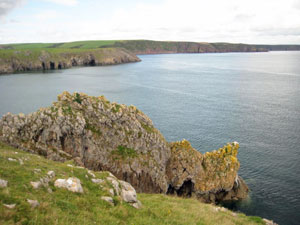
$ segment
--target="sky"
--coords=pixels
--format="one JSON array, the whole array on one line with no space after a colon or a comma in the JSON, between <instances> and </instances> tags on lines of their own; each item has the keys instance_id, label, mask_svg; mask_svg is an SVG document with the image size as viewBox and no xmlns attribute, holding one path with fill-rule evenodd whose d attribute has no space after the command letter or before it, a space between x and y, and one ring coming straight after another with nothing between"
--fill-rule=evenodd
<instances>
[{"instance_id":1,"label":"sky","mask_svg":"<svg viewBox=\"0 0 300 225\"><path fill-rule=\"evenodd\" d=\"M0 0L0 44L8 43L65 42L83 40L118 40L141 39L169 41L221 42L260 44L300 44L300 0L168 0Z\"/></svg>"}]
</instances>

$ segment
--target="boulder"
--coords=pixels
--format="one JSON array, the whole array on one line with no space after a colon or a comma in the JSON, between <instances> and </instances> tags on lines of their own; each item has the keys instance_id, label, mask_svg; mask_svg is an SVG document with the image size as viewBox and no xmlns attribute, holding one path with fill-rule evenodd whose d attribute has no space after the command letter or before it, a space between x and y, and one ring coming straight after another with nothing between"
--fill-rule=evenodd
<instances>
[{"instance_id":1,"label":"boulder","mask_svg":"<svg viewBox=\"0 0 300 225\"><path fill-rule=\"evenodd\" d=\"M73 178L63 179L57 179L54 184L54 186L60 188L64 188L72 192L83 193L83 188L82 188L80 180L78 178L72 177Z\"/></svg>"},{"instance_id":2,"label":"boulder","mask_svg":"<svg viewBox=\"0 0 300 225\"><path fill-rule=\"evenodd\" d=\"M137 201L137 195L135 190L129 183L124 181L120 181L121 187L121 196L124 201L130 203L136 203Z\"/></svg>"}]
</instances>

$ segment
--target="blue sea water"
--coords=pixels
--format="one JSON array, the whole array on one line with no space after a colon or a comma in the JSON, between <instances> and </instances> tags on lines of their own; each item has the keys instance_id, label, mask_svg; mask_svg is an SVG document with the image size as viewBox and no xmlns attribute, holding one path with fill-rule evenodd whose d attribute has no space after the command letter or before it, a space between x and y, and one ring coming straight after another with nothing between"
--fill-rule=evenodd
<instances>
[{"instance_id":1,"label":"blue sea water","mask_svg":"<svg viewBox=\"0 0 300 225\"><path fill-rule=\"evenodd\" d=\"M50 104L55 101L58 94L65 90L72 92L84 92L90 95L105 95L109 100L136 106L147 114L161 131L168 141L176 141L184 138L190 141L195 148L204 153L221 147L228 142L237 141L241 144L238 157L241 163L239 174L245 179L251 190L249 199L229 206L248 215L255 215L271 219L282 225L293 225L300 224L300 52L268 52L266 53L236 53L148 55L140 56L143 62L112 66L76 68L52 72L5 75L0 76L0 115L8 112L17 113L21 112L28 113Z\"/></svg>"}]
</instances>

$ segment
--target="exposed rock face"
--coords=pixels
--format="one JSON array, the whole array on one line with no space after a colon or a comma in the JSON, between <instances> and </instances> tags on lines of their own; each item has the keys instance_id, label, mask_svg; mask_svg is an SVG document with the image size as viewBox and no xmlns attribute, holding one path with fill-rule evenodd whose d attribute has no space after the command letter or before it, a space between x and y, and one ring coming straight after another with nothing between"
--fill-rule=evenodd
<instances>
[{"instance_id":1,"label":"exposed rock face","mask_svg":"<svg viewBox=\"0 0 300 225\"><path fill-rule=\"evenodd\" d=\"M196 196L208 202L212 202L224 199L244 198L248 190L242 179L238 177L237 172L240 167L236 157L238 147L238 143L227 144L224 148L209 153L203 154L192 148L188 141L168 143L158 130L154 128L151 120L134 106L127 106L109 102L103 96L97 97L90 97L84 94L75 93L71 95L67 91L58 96L58 101L48 108L42 108L38 111L27 115L21 114L17 115L7 114L0 119L0 139L13 146L38 153L50 159L62 161L72 159L79 165L84 165L87 169L112 171L119 179L129 182L138 192L171 193L186 196ZM120 195L135 196L131 189L122 188L128 191ZM102 182L95 179L95 183Z\"/></svg>"},{"instance_id":2,"label":"exposed rock face","mask_svg":"<svg viewBox=\"0 0 300 225\"><path fill-rule=\"evenodd\" d=\"M132 62L137 62L141 60L134 54L125 49L120 48L116 49L106 48L108 49L102 49L78 50L70 49L61 51L61 50L52 51L51 49L46 51L46 50L35 51L33 52L29 50L23 51L10 51L10 57L4 58L0 58L0 74L10 73L23 71L44 70L49 70L69 68L73 66L90 66L109 65Z\"/></svg>"}]
</instances>

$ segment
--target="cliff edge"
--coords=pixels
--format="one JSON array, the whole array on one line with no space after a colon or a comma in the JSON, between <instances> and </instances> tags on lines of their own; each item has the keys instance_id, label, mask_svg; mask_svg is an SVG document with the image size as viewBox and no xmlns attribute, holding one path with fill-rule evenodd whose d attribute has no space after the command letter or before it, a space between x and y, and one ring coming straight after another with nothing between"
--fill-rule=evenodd
<instances>
[{"instance_id":1,"label":"cliff edge","mask_svg":"<svg viewBox=\"0 0 300 225\"><path fill-rule=\"evenodd\" d=\"M173 143L168 143L160 132L153 125L152 121L142 112L135 107L110 102L103 96L93 97L80 93L71 94L64 91L50 107L40 109L36 112L26 115L22 114L14 115L9 113L3 116L0 121L0 139L12 146L40 154L49 159L59 161L74 160L76 164L97 171L107 170L111 172L117 177L128 182L135 187L138 192L175 194L179 196L194 196L206 202L213 202L225 200L235 200L247 197L248 187L238 175L239 163L237 159L237 152L240 145L236 142L230 143L216 151L202 154L196 150L185 140Z\"/></svg>"}]
</instances>

